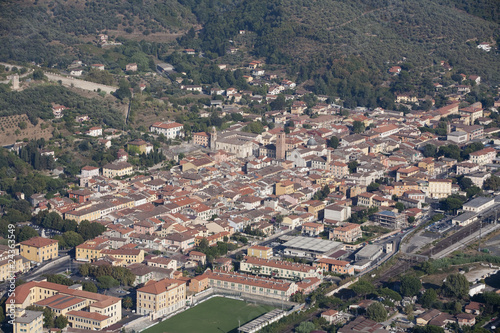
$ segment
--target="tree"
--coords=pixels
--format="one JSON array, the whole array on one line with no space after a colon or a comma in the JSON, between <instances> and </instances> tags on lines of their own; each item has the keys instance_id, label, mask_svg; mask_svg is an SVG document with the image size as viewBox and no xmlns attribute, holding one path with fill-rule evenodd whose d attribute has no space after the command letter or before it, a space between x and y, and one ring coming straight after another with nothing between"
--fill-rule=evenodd
<instances>
[{"instance_id":1,"label":"tree","mask_svg":"<svg viewBox=\"0 0 500 333\"><path fill-rule=\"evenodd\" d=\"M94 283L90 282L83 282L82 286L84 291L92 292L96 293L98 292L98 288L97 287Z\"/></svg>"},{"instance_id":2,"label":"tree","mask_svg":"<svg viewBox=\"0 0 500 333\"><path fill-rule=\"evenodd\" d=\"M84 240L92 239L98 236L103 233L106 229L102 224L96 222L90 223L89 221L83 220L78 226L77 233L81 235Z\"/></svg>"},{"instance_id":3,"label":"tree","mask_svg":"<svg viewBox=\"0 0 500 333\"><path fill-rule=\"evenodd\" d=\"M465 191L466 190L473 186L474 186L474 184L470 178L466 177L461 177L458 181L458 185L460 186L461 190Z\"/></svg>"},{"instance_id":4,"label":"tree","mask_svg":"<svg viewBox=\"0 0 500 333\"><path fill-rule=\"evenodd\" d=\"M387 297L393 300L394 301L401 301L402 299L401 295L395 291L391 289L387 288L382 288L378 291L378 295Z\"/></svg>"},{"instance_id":5,"label":"tree","mask_svg":"<svg viewBox=\"0 0 500 333\"><path fill-rule=\"evenodd\" d=\"M315 329L315 325L311 322L301 322L298 327L295 328L295 332L298 333L308 333Z\"/></svg>"},{"instance_id":6,"label":"tree","mask_svg":"<svg viewBox=\"0 0 500 333\"><path fill-rule=\"evenodd\" d=\"M120 285L119 281L118 281L112 277L107 275L103 276L101 276L97 278L97 279L99 283L99 287L103 289L108 289L114 287L116 287Z\"/></svg>"},{"instance_id":7,"label":"tree","mask_svg":"<svg viewBox=\"0 0 500 333\"><path fill-rule=\"evenodd\" d=\"M378 322L382 322L386 320L387 318L387 312L384 306L379 302L373 302L366 310L367 316L372 320Z\"/></svg>"},{"instance_id":8,"label":"tree","mask_svg":"<svg viewBox=\"0 0 500 333\"><path fill-rule=\"evenodd\" d=\"M17 236L17 242L22 242L31 238L39 236L38 232L36 230L29 226L25 226L19 230L19 232Z\"/></svg>"},{"instance_id":9,"label":"tree","mask_svg":"<svg viewBox=\"0 0 500 333\"><path fill-rule=\"evenodd\" d=\"M399 212L401 213L405 208L404 204L401 202L397 202L395 205L395 207L398 211Z\"/></svg>"},{"instance_id":10,"label":"tree","mask_svg":"<svg viewBox=\"0 0 500 333\"><path fill-rule=\"evenodd\" d=\"M36 69L36 71L35 69L33 73L32 76L33 74L33 79L36 80L44 80L45 78L45 77L44 73L42 69Z\"/></svg>"},{"instance_id":11,"label":"tree","mask_svg":"<svg viewBox=\"0 0 500 333\"><path fill-rule=\"evenodd\" d=\"M90 264L85 263L85 264L79 266L79 273L83 276L88 276L90 273L90 268L91 268Z\"/></svg>"},{"instance_id":12,"label":"tree","mask_svg":"<svg viewBox=\"0 0 500 333\"><path fill-rule=\"evenodd\" d=\"M430 308L437 299L437 294L435 290L433 289L428 289L421 295L420 300L420 304L425 308Z\"/></svg>"},{"instance_id":13,"label":"tree","mask_svg":"<svg viewBox=\"0 0 500 333\"><path fill-rule=\"evenodd\" d=\"M65 243L67 247L75 247L83 243L84 242L83 237L79 234L73 231L68 231L63 234L63 238Z\"/></svg>"},{"instance_id":14,"label":"tree","mask_svg":"<svg viewBox=\"0 0 500 333\"><path fill-rule=\"evenodd\" d=\"M131 297L125 297L123 300L123 306L127 309L132 308L133 306L133 301Z\"/></svg>"},{"instance_id":15,"label":"tree","mask_svg":"<svg viewBox=\"0 0 500 333\"><path fill-rule=\"evenodd\" d=\"M460 274L452 274L447 277L445 282L443 284L442 289L445 296L462 299L467 297L469 292L469 283L467 279L464 275Z\"/></svg>"},{"instance_id":16,"label":"tree","mask_svg":"<svg viewBox=\"0 0 500 333\"><path fill-rule=\"evenodd\" d=\"M339 138L335 136L332 136L328 141L327 139L328 147L334 148L334 149L338 148L339 144Z\"/></svg>"},{"instance_id":17,"label":"tree","mask_svg":"<svg viewBox=\"0 0 500 333\"><path fill-rule=\"evenodd\" d=\"M417 295L422 288L422 285L420 279L414 276L408 275L406 275L401 278L401 288L400 290L402 295L411 297Z\"/></svg>"},{"instance_id":18,"label":"tree","mask_svg":"<svg viewBox=\"0 0 500 333\"><path fill-rule=\"evenodd\" d=\"M293 302L300 303L304 303L306 299L303 293L301 292L296 292L296 293L292 295L291 300Z\"/></svg>"},{"instance_id":19,"label":"tree","mask_svg":"<svg viewBox=\"0 0 500 333\"><path fill-rule=\"evenodd\" d=\"M500 177L493 175L491 177L485 180L484 185L484 189L486 190L490 190L497 191L500 187Z\"/></svg>"},{"instance_id":20,"label":"tree","mask_svg":"<svg viewBox=\"0 0 500 333\"><path fill-rule=\"evenodd\" d=\"M462 200L462 197L458 196L450 196L440 202L441 208L444 210L455 213L457 212L457 210L461 209L465 200Z\"/></svg>"},{"instance_id":21,"label":"tree","mask_svg":"<svg viewBox=\"0 0 500 333\"><path fill-rule=\"evenodd\" d=\"M436 146L431 144L426 144L428 145L425 145L423 150L422 153L424 156L425 157L436 157L437 152L437 148Z\"/></svg>"},{"instance_id":22,"label":"tree","mask_svg":"<svg viewBox=\"0 0 500 333\"><path fill-rule=\"evenodd\" d=\"M368 294L375 292L375 288L372 284L365 280L362 279L360 280L351 286L353 287L349 288L354 291L357 295L364 296Z\"/></svg>"},{"instance_id":23,"label":"tree","mask_svg":"<svg viewBox=\"0 0 500 333\"><path fill-rule=\"evenodd\" d=\"M43 326L47 328L53 328L54 326L54 313L50 310L51 309L47 307L43 309L44 318L44 322Z\"/></svg>"},{"instance_id":24,"label":"tree","mask_svg":"<svg viewBox=\"0 0 500 333\"><path fill-rule=\"evenodd\" d=\"M436 271L436 270L433 264L432 265L432 261L425 261L421 264L420 268L424 273L430 275L430 274L434 274Z\"/></svg>"},{"instance_id":25,"label":"tree","mask_svg":"<svg viewBox=\"0 0 500 333\"><path fill-rule=\"evenodd\" d=\"M378 189L380 186L380 184L375 182L372 182L372 183L368 185L367 190L367 192L372 192L378 190Z\"/></svg>"},{"instance_id":26,"label":"tree","mask_svg":"<svg viewBox=\"0 0 500 333\"><path fill-rule=\"evenodd\" d=\"M286 106L286 103L285 96L281 94L279 94L275 100L270 103L271 109L272 110L284 110Z\"/></svg>"},{"instance_id":27,"label":"tree","mask_svg":"<svg viewBox=\"0 0 500 333\"><path fill-rule=\"evenodd\" d=\"M246 126L246 128L244 128L245 131L250 132L256 134L261 134L263 131L263 126L261 122L259 121L254 121Z\"/></svg>"},{"instance_id":28,"label":"tree","mask_svg":"<svg viewBox=\"0 0 500 333\"><path fill-rule=\"evenodd\" d=\"M61 329L65 328L68 324L68 318L63 315L57 316L54 322L55 327Z\"/></svg>"},{"instance_id":29,"label":"tree","mask_svg":"<svg viewBox=\"0 0 500 333\"><path fill-rule=\"evenodd\" d=\"M359 166L359 164L356 160L352 161L348 163L349 173L355 173L356 171L357 166Z\"/></svg>"},{"instance_id":30,"label":"tree","mask_svg":"<svg viewBox=\"0 0 500 333\"><path fill-rule=\"evenodd\" d=\"M359 121L354 121L353 123L353 127L352 129L354 133L361 133L365 131L365 126L363 122Z\"/></svg>"},{"instance_id":31,"label":"tree","mask_svg":"<svg viewBox=\"0 0 500 333\"><path fill-rule=\"evenodd\" d=\"M123 79L121 79L119 85L119 89L117 89L114 93L115 97L116 97L121 100L122 100L125 98L130 98L131 96L130 88L130 84L127 80Z\"/></svg>"}]
</instances>

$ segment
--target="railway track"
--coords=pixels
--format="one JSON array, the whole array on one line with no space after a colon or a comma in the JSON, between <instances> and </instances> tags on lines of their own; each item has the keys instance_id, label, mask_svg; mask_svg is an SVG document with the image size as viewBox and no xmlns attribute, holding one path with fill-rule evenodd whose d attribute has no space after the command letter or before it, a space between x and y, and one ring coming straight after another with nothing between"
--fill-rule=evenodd
<instances>
[{"instance_id":1,"label":"railway track","mask_svg":"<svg viewBox=\"0 0 500 333\"><path fill-rule=\"evenodd\" d=\"M379 275L377 277L374 283L378 284L387 282L392 278L401 274L415 265L426 260L425 257L429 258L434 254L439 253L474 233L478 231L481 227L481 222L477 221L461 229L455 233L438 242L435 246L417 256L413 256L410 254L404 254L396 258L396 260L394 264ZM483 227L487 222L482 221Z\"/></svg>"},{"instance_id":2,"label":"railway track","mask_svg":"<svg viewBox=\"0 0 500 333\"><path fill-rule=\"evenodd\" d=\"M479 221L464 227L457 232L453 234L438 242L435 246L428 250L421 254L423 255L431 257L432 255L440 252L444 250L468 236L477 231L481 228L481 222Z\"/></svg>"}]
</instances>

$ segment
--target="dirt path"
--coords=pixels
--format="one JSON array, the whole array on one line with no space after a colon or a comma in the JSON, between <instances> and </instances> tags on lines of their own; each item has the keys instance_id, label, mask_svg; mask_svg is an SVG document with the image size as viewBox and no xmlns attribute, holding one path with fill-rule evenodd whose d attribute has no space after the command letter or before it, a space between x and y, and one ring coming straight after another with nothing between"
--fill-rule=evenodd
<instances>
[{"instance_id":1,"label":"dirt path","mask_svg":"<svg viewBox=\"0 0 500 333\"><path fill-rule=\"evenodd\" d=\"M392 6L389 6L385 7L379 8L364 12L359 16L343 23L335 27L335 28L342 27L350 23L363 17L368 14L370 14L374 12L387 9L388 11ZM333 28L334 27L330 28L327 30L332 30Z\"/></svg>"},{"instance_id":2,"label":"dirt path","mask_svg":"<svg viewBox=\"0 0 500 333\"><path fill-rule=\"evenodd\" d=\"M56 82L61 81L63 86L72 86L78 88L91 91L96 91L99 89L106 92L106 93L110 94L117 90L119 87L109 86L105 85L70 77L63 76L47 72L44 73L50 81L54 81Z\"/></svg>"}]
</instances>

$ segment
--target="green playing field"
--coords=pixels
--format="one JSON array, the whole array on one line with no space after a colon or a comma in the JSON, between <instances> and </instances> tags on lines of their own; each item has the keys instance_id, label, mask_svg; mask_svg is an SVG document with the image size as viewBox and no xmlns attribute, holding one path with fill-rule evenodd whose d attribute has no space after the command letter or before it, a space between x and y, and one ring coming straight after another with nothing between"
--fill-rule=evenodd
<instances>
[{"instance_id":1,"label":"green playing field","mask_svg":"<svg viewBox=\"0 0 500 333\"><path fill-rule=\"evenodd\" d=\"M233 331L236 333L239 323L242 325L272 310L273 306L255 304L223 297L215 297L154 326L142 332L145 333L225 333Z\"/></svg>"}]
</instances>

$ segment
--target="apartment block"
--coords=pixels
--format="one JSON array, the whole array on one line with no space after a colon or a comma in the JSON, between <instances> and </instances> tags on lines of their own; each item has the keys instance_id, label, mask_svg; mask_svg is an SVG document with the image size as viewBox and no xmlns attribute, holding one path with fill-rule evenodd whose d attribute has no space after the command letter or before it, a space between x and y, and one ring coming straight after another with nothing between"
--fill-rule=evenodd
<instances>
[{"instance_id":1,"label":"apartment block","mask_svg":"<svg viewBox=\"0 0 500 333\"><path fill-rule=\"evenodd\" d=\"M250 246L247 250L247 256L265 259L270 259L273 255L273 251L271 247L255 245L256 246Z\"/></svg>"},{"instance_id":2,"label":"apartment block","mask_svg":"<svg viewBox=\"0 0 500 333\"><path fill-rule=\"evenodd\" d=\"M241 292L246 294L282 300L288 300L297 290L297 285L293 282L270 278L255 276L227 271L208 270L201 276L208 278L208 284L210 287Z\"/></svg>"},{"instance_id":3,"label":"apartment block","mask_svg":"<svg viewBox=\"0 0 500 333\"><path fill-rule=\"evenodd\" d=\"M427 193L430 197L439 199L441 198L445 198L451 195L452 185L452 180L450 179L429 179L428 184L428 191Z\"/></svg>"},{"instance_id":4,"label":"apartment block","mask_svg":"<svg viewBox=\"0 0 500 333\"><path fill-rule=\"evenodd\" d=\"M330 233L330 239L334 239L346 243L353 243L358 239L362 237L362 232L360 224L348 223L343 226L334 228Z\"/></svg>"},{"instance_id":5,"label":"apartment block","mask_svg":"<svg viewBox=\"0 0 500 333\"><path fill-rule=\"evenodd\" d=\"M240 271L245 272L262 275L272 276L272 277L288 279L305 279L311 277L319 277L318 272L316 268L310 265L278 260L272 260L246 256L240 264Z\"/></svg>"},{"instance_id":6,"label":"apartment block","mask_svg":"<svg viewBox=\"0 0 500 333\"><path fill-rule=\"evenodd\" d=\"M31 261L41 263L45 261L53 259L58 257L58 241L56 240L40 237L35 237L20 243L20 254L25 258Z\"/></svg>"},{"instance_id":7,"label":"apartment block","mask_svg":"<svg viewBox=\"0 0 500 333\"><path fill-rule=\"evenodd\" d=\"M335 273L342 274L354 275L354 267L350 265L349 261L338 260L330 258L319 258L315 263L315 265L325 272L331 272Z\"/></svg>"},{"instance_id":8,"label":"apartment block","mask_svg":"<svg viewBox=\"0 0 500 333\"><path fill-rule=\"evenodd\" d=\"M43 312L37 311L25 310L15 318L13 326L13 333L43 333L43 318L44 320Z\"/></svg>"},{"instance_id":9,"label":"apartment block","mask_svg":"<svg viewBox=\"0 0 500 333\"><path fill-rule=\"evenodd\" d=\"M154 319L162 317L185 307L186 303L186 282L179 280L169 278L158 281L148 281L145 286L137 290L137 314L144 315L149 315Z\"/></svg>"}]
</instances>

